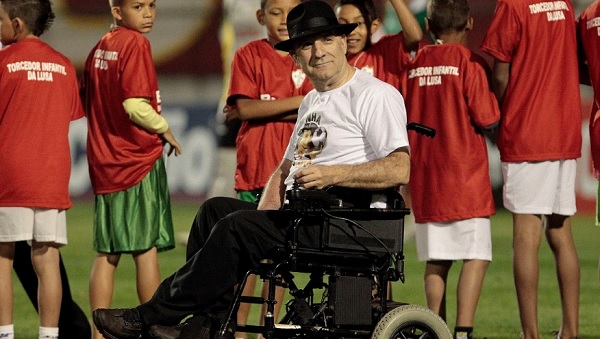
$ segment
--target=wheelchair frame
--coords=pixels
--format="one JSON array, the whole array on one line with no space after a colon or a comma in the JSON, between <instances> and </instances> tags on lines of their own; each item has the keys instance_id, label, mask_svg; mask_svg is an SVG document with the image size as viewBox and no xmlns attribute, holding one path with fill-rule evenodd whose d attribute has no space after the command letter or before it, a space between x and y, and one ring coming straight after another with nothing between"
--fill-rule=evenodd
<instances>
[{"instance_id":1,"label":"wheelchair frame","mask_svg":"<svg viewBox=\"0 0 600 339\"><path fill-rule=\"evenodd\" d=\"M411 213L405 206L401 196L396 192L394 199L399 199L392 208L379 209L365 208L335 208L327 210L308 204L295 207L299 215L293 225L292 239L283 247L278 247L272 259L263 261L257 268L248 271L237 289L225 320L217 334L218 338L232 337L234 331L262 334L266 339L310 337L323 338L429 338L448 339L453 337L444 321L434 313L425 307L403 303L389 303L387 297L388 281L404 281L404 256L403 252L404 228L404 216ZM332 246L327 241L328 229L335 218L357 226L378 241L375 246L354 246L346 244ZM357 223L356 219L365 220L394 220L398 222L399 232L395 235L399 243L394 252L390 251L384 242ZM323 219L322 238L324 245L316 249L298 247L297 232L305 217L318 217ZM233 329L238 307L242 303L267 304L267 311L264 316L264 325L240 325ZM258 275L264 281L269 281L268 298L241 295L250 274ZM292 299L286 304L286 311L280 323L274 322L275 286L287 286ZM304 288L297 288L292 272L310 273L309 281ZM323 296L319 302L314 301L314 289L323 289ZM328 285L323 279L326 275L330 278Z\"/></svg>"}]
</instances>

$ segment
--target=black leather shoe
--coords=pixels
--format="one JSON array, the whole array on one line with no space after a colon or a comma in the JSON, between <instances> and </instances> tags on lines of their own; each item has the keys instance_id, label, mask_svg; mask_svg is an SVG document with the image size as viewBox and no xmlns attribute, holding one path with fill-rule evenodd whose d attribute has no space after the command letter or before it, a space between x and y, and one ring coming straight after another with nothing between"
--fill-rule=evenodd
<instances>
[{"instance_id":1,"label":"black leather shoe","mask_svg":"<svg viewBox=\"0 0 600 339\"><path fill-rule=\"evenodd\" d=\"M219 328L219 323L213 318L202 315L197 315L187 319L184 323L185 324L182 328L178 339L213 339Z\"/></svg>"},{"instance_id":2,"label":"black leather shoe","mask_svg":"<svg viewBox=\"0 0 600 339\"><path fill-rule=\"evenodd\" d=\"M107 339L141 339L143 333L141 319L137 310L135 309L96 309L92 314L94 323L102 335Z\"/></svg>"},{"instance_id":3,"label":"black leather shoe","mask_svg":"<svg viewBox=\"0 0 600 339\"><path fill-rule=\"evenodd\" d=\"M157 339L174 339L178 338L182 330L188 323L182 323L174 326L156 325L152 325L148 330L148 334L150 338Z\"/></svg>"}]
</instances>

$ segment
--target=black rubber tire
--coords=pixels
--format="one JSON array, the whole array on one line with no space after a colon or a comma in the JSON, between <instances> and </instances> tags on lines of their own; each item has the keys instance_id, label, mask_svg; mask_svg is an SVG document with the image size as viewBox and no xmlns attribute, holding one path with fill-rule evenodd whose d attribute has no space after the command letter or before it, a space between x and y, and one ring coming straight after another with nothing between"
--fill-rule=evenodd
<instances>
[{"instance_id":1,"label":"black rubber tire","mask_svg":"<svg viewBox=\"0 0 600 339\"><path fill-rule=\"evenodd\" d=\"M372 339L399 339L418 338L441 339L452 339L453 337L445 322L436 314L427 308L416 305L404 305L396 308L385 314L377 324L372 334Z\"/></svg>"}]
</instances>

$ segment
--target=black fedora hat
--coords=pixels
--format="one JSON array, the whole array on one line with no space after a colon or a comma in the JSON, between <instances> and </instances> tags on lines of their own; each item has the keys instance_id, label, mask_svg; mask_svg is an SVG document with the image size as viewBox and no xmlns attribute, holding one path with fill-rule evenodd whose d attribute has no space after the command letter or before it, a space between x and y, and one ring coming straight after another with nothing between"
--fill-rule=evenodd
<instances>
[{"instance_id":1,"label":"black fedora hat","mask_svg":"<svg viewBox=\"0 0 600 339\"><path fill-rule=\"evenodd\" d=\"M305 1L298 5L290 11L287 17L287 24L289 39L278 43L275 46L276 50L289 51L294 48L294 46L297 41L306 37L324 33L331 33L335 35L348 35L356 28L357 24L339 24L332 7L328 4L320 0Z\"/></svg>"}]
</instances>

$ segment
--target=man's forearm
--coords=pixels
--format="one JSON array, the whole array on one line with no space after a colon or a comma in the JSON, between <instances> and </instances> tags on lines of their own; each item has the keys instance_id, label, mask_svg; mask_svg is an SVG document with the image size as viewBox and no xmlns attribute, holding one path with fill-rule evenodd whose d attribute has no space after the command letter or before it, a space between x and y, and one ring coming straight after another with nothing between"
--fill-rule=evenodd
<instances>
[{"instance_id":1,"label":"man's forearm","mask_svg":"<svg viewBox=\"0 0 600 339\"><path fill-rule=\"evenodd\" d=\"M284 159L280 165L271 176L264 189L261 195L261 198L258 205L258 210L275 210L280 208L283 204L285 192L285 182L291 166L291 161Z\"/></svg>"},{"instance_id":2,"label":"man's forearm","mask_svg":"<svg viewBox=\"0 0 600 339\"><path fill-rule=\"evenodd\" d=\"M410 172L410 158L407 146L396 150L384 158L360 164L350 165L310 165L294 174L294 178L303 188L310 189L324 189L330 186L337 186L366 189L382 189L396 186L408 183Z\"/></svg>"},{"instance_id":3,"label":"man's forearm","mask_svg":"<svg viewBox=\"0 0 600 339\"><path fill-rule=\"evenodd\" d=\"M384 158L361 164L351 165L340 165L347 168L345 168L346 173L337 184L338 186L347 187L369 189L380 189L398 186L408 183L410 175L410 157L407 150L400 150L392 153Z\"/></svg>"}]
</instances>

